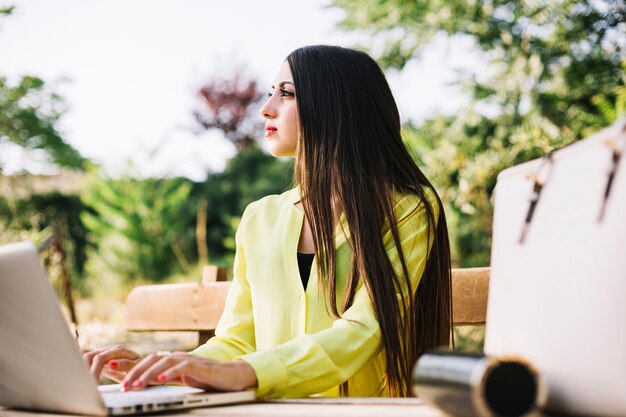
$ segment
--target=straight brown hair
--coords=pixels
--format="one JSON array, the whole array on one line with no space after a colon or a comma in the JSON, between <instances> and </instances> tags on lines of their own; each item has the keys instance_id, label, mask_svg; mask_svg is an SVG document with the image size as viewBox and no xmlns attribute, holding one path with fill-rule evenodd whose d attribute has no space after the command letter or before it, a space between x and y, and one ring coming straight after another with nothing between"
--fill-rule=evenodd
<instances>
[{"instance_id":1,"label":"straight brown hair","mask_svg":"<svg viewBox=\"0 0 626 417\"><path fill-rule=\"evenodd\" d=\"M372 301L380 328L386 361L386 387L391 396L411 396L411 370L420 355L436 347L450 345L452 313L449 239L443 205L433 187L412 159L402 140L399 112L382 70L370 56L363 52L340 47L320 45L297 49L286 58L294 80L299 116L299 136L296 154L295 182L301 187L304 211L312 230L318 268L331 313L337 317L351 305L359 283L365 286ZM432 247L428 253L425 270L417 288L413 288L410 277L417 272L408 270L401 247L393 198L397 193L415 195L420 199L428 222L428 238L432 240ZM341 310L337 306L333 202L345 213L350 235L349 241L354 257ZM402 276L396 275L383 243L383 233L388 225L402 266ZM433 208L425 193L429 188L435 196L437 207ZM348 387L346 382L340 386L342 395L348 395ZM396 294L406 291L412 296L398 298Z\"/></svg>"}]
</instances>

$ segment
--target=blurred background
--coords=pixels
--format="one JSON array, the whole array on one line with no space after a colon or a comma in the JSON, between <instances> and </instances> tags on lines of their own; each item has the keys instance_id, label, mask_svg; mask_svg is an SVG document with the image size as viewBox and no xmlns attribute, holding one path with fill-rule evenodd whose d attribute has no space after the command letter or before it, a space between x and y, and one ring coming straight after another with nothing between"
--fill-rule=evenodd
<instances>
[{"instance_id":1,"label":"blurred background","mask_svg":"<svg viewBox=\"0 0 626 417\"><path fill-rule=\"evenodd\" d=\"M287 53L308 44L333 44L364 49L373 55L385 70L400 107L406 144L428 177L433 180L447 207L455 267L489 266L492 209L490 200L498 171L585 137L615 121L626 108L626 7L624 1L524 0L336 0L286 1L130 0L90 1L0 0L0 244L27 239L39 245L51 280L85 348L120 342L145 343L123 331L123 303L128 291L139 284L199 281L203 265L211 264L231 268L234 252L234 233L245 206L256 199L292 187L292 161L273 158L263 150L263 122L257 111ZM480 348L481 332L470 329L462 343L469 349ZM175 347L187 343L184 335L156 337Z\"/></svg>"}]
</instances>

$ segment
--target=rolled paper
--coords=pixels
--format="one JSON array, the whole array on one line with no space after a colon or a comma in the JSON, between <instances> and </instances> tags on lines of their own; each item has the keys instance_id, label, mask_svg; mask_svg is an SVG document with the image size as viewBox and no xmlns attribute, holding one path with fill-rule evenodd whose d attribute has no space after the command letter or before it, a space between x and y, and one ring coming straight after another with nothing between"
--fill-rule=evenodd
<instances>
[{"instance_id":1,"label":"rolled paper","mask_svg":"<svg viewBox=\"0 0 626 417\"><path fill-rule=\"evenodd\" d=\"M479 354L439 350L423 354L413 369L413 385L414 393L417 397L451 415L469 417L511 417L540 415L539 409L544 405L547 397L545 385L534 367L524 359L517 357L500 356L496 357Z\"/></svg>"}]
</instances>

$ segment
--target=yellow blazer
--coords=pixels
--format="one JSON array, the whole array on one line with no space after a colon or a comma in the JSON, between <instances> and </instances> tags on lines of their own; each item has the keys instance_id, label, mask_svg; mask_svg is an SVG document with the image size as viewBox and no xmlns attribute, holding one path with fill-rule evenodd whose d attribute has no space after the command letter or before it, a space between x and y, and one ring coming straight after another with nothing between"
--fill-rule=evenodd
<instances>
[{"instance_id":1,"label":"yellow blazer","mask_svg":"<svg viewBox=\"0 0 626 417\"><path fill-rule=\"evenodd\" d=\"M299 397L311 395L338 396L340 384L348 380L350 396L388 396L384 383L385 362L379 326L368 294L364 286L358 289L352 306L337 320L327 311L323 289L319 287L316 263L312 264L309 282L305 292L300 278L296 254L305 213L293 205L301 199L298 187L279 195L268 196L249 205L244 212L237 233L232 285L227 298L224 312L215 331L215 336L193 352L204 357L226 361L242 359L254 368L258 381L257 395L262 398L281 397ZM425 268L427 250L431 247L433 232L428 240L428 226L423 205L417 196L407 195L397 197L396 212L402 248L415 289ZM346 220L342 214L336 229L338 303L342 300L352 257ZM401 267L391 233L387 230L383 237L388 254L397 273L401 275ZM428 196L435 210L439 209L431 192Z\"/></svg>"}]
</instances>

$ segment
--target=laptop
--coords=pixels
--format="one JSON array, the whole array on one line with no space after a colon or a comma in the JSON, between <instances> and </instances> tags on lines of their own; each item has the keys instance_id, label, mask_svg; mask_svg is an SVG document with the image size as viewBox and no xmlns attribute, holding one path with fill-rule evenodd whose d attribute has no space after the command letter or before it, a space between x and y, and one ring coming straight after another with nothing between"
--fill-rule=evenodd
<instances>
[{"instance_id":1,"label":"laptop","mask_svg":"<svg viewBox=\"0 0 626 417\"><path fill-rule=\"evenodd\" d=\"M531 161L502 171L498 177L494 197L494 216L490 284L486 325L485 353L495 355L519 355L531 361L546 380L548 388L547 410L582 415L609 416L626 416L626 118L609 129L555 152L548 158Z\"/></svg>"},{"instance_id":2,"label":"laptop","mask_svg":"<svg viewBox=\"0 0 626 417\"><path fill-rule=\"evenodd\" d=\"M97 386L63 315L56 296L39 261L35 246L30 241L0 246L0 407L90 415L125 415L224 404L248 402L255 400L255 391L208 393L198 389L180 386L167 386L151 387L141 391L121 392L118 386Z\"/></svg>"}]
</instances>

